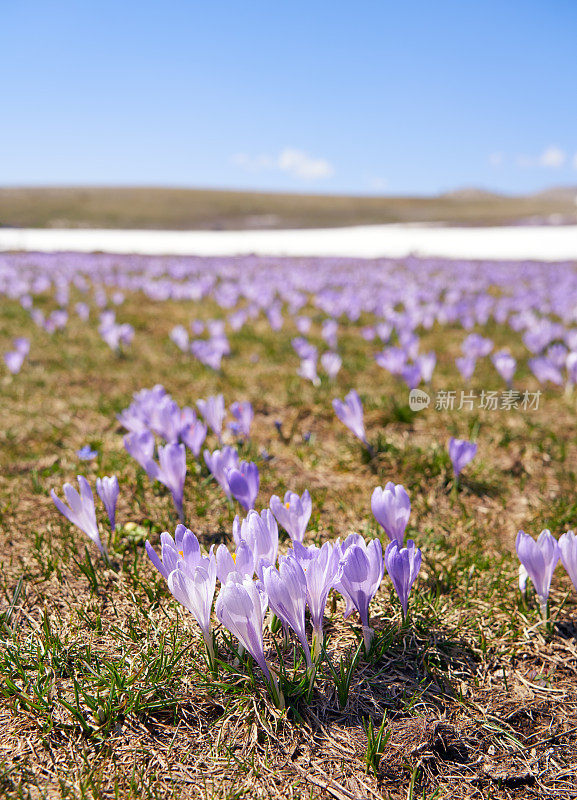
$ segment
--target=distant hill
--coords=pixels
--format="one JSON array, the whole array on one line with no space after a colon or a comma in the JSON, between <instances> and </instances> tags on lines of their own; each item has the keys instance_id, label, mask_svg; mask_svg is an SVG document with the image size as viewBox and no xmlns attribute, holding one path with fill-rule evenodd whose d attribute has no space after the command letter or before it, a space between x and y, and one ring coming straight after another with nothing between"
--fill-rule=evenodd
<instances>
[{"instance_id":1,"label":"distant hill","mask_svg":"<svg viewBox=\"0 0 577 800\"><path fill-rule=\"evenodd\" d=\"M505 197L504 195L496 192L476 187L463 187L445 192L439 195L440 197L451 198L458 200L499 200Z\"/></svg>"},{"instance_id":2,"label":"distant hill","mask_svg":"<svg viewBox=\"0 0 577 800\"><path fill-rule=\"evenodd\" d=\"M532 196L535 198L547 200L555 202L565 202L577 204L577 185L575 186L565 186L553 187L535 194Z\"/></svg>"},{"instance_id":3,"label":"distant hill","mask_svg":"<svg viewBox=\"0 0 577 800\"><path fill-rule=\"evenodd\" d=\"M435 197L391 197L295 194L142 187L27 187L0 189L0 226L46 228L167 229L171 230L202 229L293 228L327 227L390 223L427 223L480 226L510 224L531 224L548 221L558 223L577 222L577 208L571 191L564 189L523 197L504 196L473 188L460 189Z\"/></svg>"}]
</instances>

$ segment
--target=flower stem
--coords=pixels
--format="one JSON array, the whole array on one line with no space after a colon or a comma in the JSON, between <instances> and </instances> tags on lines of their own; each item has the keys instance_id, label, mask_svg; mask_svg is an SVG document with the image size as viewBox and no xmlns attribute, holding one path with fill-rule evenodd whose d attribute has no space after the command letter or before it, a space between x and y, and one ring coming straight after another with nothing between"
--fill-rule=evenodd
<instances>
[{"instance_id":1,"label":"flower stem","mask_svg":"<svg viewBox=\"0 0 577 800\"><path fill-rule=\"evenodd\" d=\"M374 630L367 625L363 625L363 637L365 652L368 655L374 635Z\"/></svg>"},{"instance_id":2,"label":"flower stem","mask_svg":"<svg viewBox=\"0 0 577 800\"><path fill-rule=\"evenodd\" d=\"M215 651L212 630L210 629L203 634L206 650L207 659L210 672L214 675L218 674L217 673L215 659Z\"/></svg>"},{"instance_id":3,"label":"flower stem","mask_svg":"<svg viewBox=\"0 0 577 800\"><path fill-rule=\"evenodd\" d=\"M312 646L312 656L313 662L316 662L321 654L324 640L322 629L313 629Z\"/></svg>"},{"instance_id":4,"label":"flower stem","mask_svg":"<svg viewBox=\"0 0 577 800\"><path fill-rule=\"evenodd\" d=\"M284 696L280 688L279 683L278 676L275 671L269 668L269 680L267 680L267 685L273 702L277 708L281 710L285 708L285 703Z\"/></svg>"}]
</instances>

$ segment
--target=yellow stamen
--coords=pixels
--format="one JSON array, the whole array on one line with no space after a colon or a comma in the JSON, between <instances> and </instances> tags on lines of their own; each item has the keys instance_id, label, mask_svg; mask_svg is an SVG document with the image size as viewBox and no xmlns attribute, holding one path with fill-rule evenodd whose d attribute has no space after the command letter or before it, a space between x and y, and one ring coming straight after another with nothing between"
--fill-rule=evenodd
<instances>
[{"instance_id":1,"label":"yellow stamen","mask_svg":"<svg viewBox=\"0 0 577 800\"><path fill-rule=\"evenodd\" d=\"M285 506L288 510L290 507L290 503L288 502L287 503L286 501Z\"/></svg>"},{"instance_id":2,"label":"yellow stamen","mask_svg":"<svg viewBox=\"0 0 577 800\"><path fill-rule=\"evenodd\" d=\"M234 563L236 563L236 559L237 555L236 553L232 553L232 558Z\"/></svg>"}]
</instances>

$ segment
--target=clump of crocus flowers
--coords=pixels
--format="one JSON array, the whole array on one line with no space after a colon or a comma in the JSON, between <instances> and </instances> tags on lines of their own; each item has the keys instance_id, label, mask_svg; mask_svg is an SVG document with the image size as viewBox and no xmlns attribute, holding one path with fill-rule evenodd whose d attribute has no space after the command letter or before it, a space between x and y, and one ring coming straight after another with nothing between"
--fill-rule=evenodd
<instances>
[{"instance_id":1,"label":"clump of crocus flowers","mask_svg":"<svg viewBox=\"0 0 577 800\"><path fill-rule=\"evenodd\" d=\"M222 544L203 554L197 536L180 523L173 535L162 533L160 557L148 541L145 550L175 598L190 611L202 631L210 667L215 666L215 643L211 617L217 579L220 585L214 613L221 624L239 643L239 656L246 651L259 667L275 703L283 705L282 684L265 651L264 630L268 613L271 632L281 626L287 638L291 630L302 653L310 684L314 679L316 666L324 651L324 615L330 591L338 592L346 601L345 618L358 611L365 650L368 654L375 633L370 621L370 604L380 587L386 567L400 600L404 619L407 614L409 593L419 571L421 552L411 540L403 547L404 525L399 522L384 557L379 538L368 541L355 532L344 540L328 541L321 546L303 544L312 508L311 495L306 491L301 495L288 491L283 502L276 496L271 497L270 508L258 512L251 507L245 518L236 517L233 526L234 552ZM389 484L382 491L393 517L407 516L411 504L403 487ZM290 536L290 545L284 554L279 554L279 523ZM310 637L307 624L307 610L311 630Z\"/></svg>"},{"instance_id":2,"label":"clump of crocus flowers","mask_svg":"<svg viewBox=\"0 0 577 800\"><path fill-rule=\"evenodd\" d=\"M146 472L150 480L160 482L169 490L180 521L184 523L184 490L187 474L186 449L190 450L195 459L199 459L202 447L210 428L220 447L213 452L206 448L203 453L205 465L231 502L234 498L246 510L253 508L258 494L260 479L258 468L253 462L241 461L237 450L230 446L222 446L226 410L224 398L221 394L198 400L196 404L204 419L204 423L199 420L195 411L191 406L180 407L160 384L150 389L144 389L134 394L132 403L118 415L118 420L129 432L124 439L125 449ZM235 421L229 424L230 431L243 442L249 441L254 412L251 403L234 401L229 409ZM157 442L157 437L166 443Z\"/></svg>"},{"instance_id":3,"label":"clump of crocus flowers","mask_svg":"<svg viewBox=\"0 0 577 800\"><path fill-rule=\"evenodd\" d=\"M547 623L549 619L549 596L553 575L560 560L567 572L576 591L577 589L577 536L574 531L570 530L563 534L557 541L549 529L544 529L536 540L522 530L518 532L516 539L516 550L520 561L519 576L519 587L522 593L526 595L528 578L530 579L537 597L542 618Z\"/></svg>"},{"instance_id":4,"label":"clump of crocus flowers","mask_svg":"<svg viewBox=\"0 0 577 800\"><path fill-rule=\"evenodd\" d=\"M237 496L247 513L245 518L236 517L233 524L233 553L223 544L204 553L196 535L181 522L173 534L162 532L160 556L147 541L145 550L176 600L190 612L202 631L210 670L215 670L216 655L212 616L217 581L221 584L214 612L222 625L240 644L240 653L246 651L259 666L275 703L283 705L282 682L267 660L264 645L264 625L268 613L272 632L280 623L287 639L291 630L301 650L311 685L314 679L317 664L324 651L324 615L329 595L333 590L345 599L345 618L358 611L365 651L369 653L375 632L370 621L370 604L380 587L386 567L400 601L403 619L407 619L409 593L421 565L421 553L411 539L403 546L411 505L405 487L391 483L375 489L372 498L372 510L390 540L384 555L379 538L367 542L359 533L352 533L344 540L328 541L320 546L303 544L312 512L312 498L306 489L301 495L288 490L282 500L273 494L269 507L259 513L253 508L258 488L258 472L251 463L239 462L234 450L226 449L205 456L211 471L227 491ZM67 505L52 491L53 500L60 512L92 539L108 563L108 554L100 536L92 490L87 479L79 475L80 493L68 483L63 487ZM152 457L154 442L133 439L130 445L136 448L153 476L169 485L180 484L176 474L186 474L176 463L184 456L184 445L174 442L159 448L160 465ZM106 509L111 529L115 529L119 488L116 476L97 478L96 489ZM285 529L291 543L284 554L279 554L279 524ZM174 503L182 510L182 494L180 488ZM310 643L307 622L307 611L311 630ZM132 437L148 437L147 431Z\"/></svg>"}]
</instances>

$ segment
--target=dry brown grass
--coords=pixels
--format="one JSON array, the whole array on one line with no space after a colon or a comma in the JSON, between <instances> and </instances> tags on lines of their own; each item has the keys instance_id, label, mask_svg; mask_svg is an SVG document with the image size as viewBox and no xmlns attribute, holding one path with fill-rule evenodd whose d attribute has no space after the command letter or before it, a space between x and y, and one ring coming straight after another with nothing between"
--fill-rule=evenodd
<instances>
[{"instance_id":1,"label":"dry brown grass","mask_svg":"<svg viewBox=\"0 0 577 800\"><path fill-rule=\"evenodd\" d=\"M131 296L117 314L137 327L134 345L126 358L116 358L100 340L94 326L72 321L64 332L51 337L33 328L18 305L5 302L0 317L0 349L6 350L12 335L31 335L31 358L15 379L2 378L2 471L0 477L2 580L0 612L4 612L0 660L0 795L4 797L353 798L576 798L577 692L576 597L565 574L556 573L551 609L558 617L552 634L545 630L534 607L518 597L513 541L520 526L534 534L549 526L556 535L577 521L575 408L555 390L546 392L538 412L424 412L406 417L405 391L372 362L374 348L350 328L341 333L344 367L335 386L316 389L295 376L297 361L291 350L292 324L276 335L262 322L230 336L233 353L218 376L178 352L166 338L173 325L216 314L216 308L182 303L156 303ZM92 550L97 586L80 571L87 541L58 515L47 493L80 472L89 476L117 473L121 483L118 522L138 524L156 545L159 531L176 525L169 495L151 485L125 453L114 414L129 403L133 391L162 382L181 405L222 390L226 400L250 399L256 408L252 454L262 472L260 503L288 488L311 491L314 506L309 542L357 531L379 535L370 512L370 491L390 478L406 485L414 503L409 532L424 551L424 566L414 593L411 623L404 629L387 579L371 608L380 643L374 656L355 669L347 706L341 709L325 665L310 699L294 697L285 713L273 708L258 677L223 671L213 680L204 666L199 632L187 613L178 608L147 561L137 529L122 527L109 543L118 571L104 569ZM184 497L187 522L205 544L229 540L234 512L213 482L191 466ZM334 416L329 400L356 385L365 400L367 429L377 454L370 460ZM464 333L445 329L424 335L424 344L442 354L434 381L436 388L462 388L452 362ZM444 447L449 434L468 436L475 430L481 448L455 497ZM353 655L357 622L343 622L341 600L326 608L330 659ZM367 719L379 727L384 716L388 740L377 771L366 769ZM74 453L89 441L100 451L98 461L79 464ZM475 387L499 388L489 363L478 370ZM80 692L110 705L97 719ZM520 373L519 386L537 388L526 372ZM232 669L232 658L221 641L221 658ZM273 422L281 419L286 440L279 438ZM257 453L262 446L274 457L267 463ZM503 330L486 331L501 343ZM291 649L282 656L292 666Z\"/></svg>"},{"instance_id":2,"label":"dry brown grass","mask_svg":"<svg viewBox=\"0 0 577 800\"><path fill-rule=\"evenodd\" d=\"M41 188L0 188L0 225L10 227L169 229L222 229L327 227L405 222L437 222L460 225L502 225L530 219L545 221L552 214L567 222L577 222L577 212L572 198L560 196L510 197L490 194L425 197L378 197L314 195L141 187L45 187Z\"/></svg>"}]
</instances>

